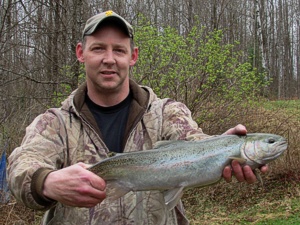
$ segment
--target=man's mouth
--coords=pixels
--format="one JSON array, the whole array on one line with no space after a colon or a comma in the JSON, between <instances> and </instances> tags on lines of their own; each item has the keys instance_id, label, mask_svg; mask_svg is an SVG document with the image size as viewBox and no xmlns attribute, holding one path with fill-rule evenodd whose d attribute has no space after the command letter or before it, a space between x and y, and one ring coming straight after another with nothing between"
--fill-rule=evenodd
<instances>
[{"instance_id":1,"label":"man's mouth","mask_svg":"<svg viewBox=\"0 0 300 225\"><path fill-rule=\"evenodd\" d=\"M106 75L114 75L117 73L114 71L101 71L101 74Z\"/></svg>"}]
</instances>

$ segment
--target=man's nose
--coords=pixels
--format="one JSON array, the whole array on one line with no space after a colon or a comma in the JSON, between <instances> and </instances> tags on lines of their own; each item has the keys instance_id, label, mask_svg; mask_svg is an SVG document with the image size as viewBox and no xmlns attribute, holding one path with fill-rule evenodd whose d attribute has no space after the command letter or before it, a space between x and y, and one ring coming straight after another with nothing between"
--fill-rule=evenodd
<instances>
[{"instance_id":1,"label":"man's nose","mask_svg":"<svg viewBox=\"0 0 300 225\"><path fill-rule=\"evenodd\" d=\"M104 57L103 62L107 64L113 64L115 63L115 59L114 56L113 51L109 50L110 51L106 51L106 53Z\"/></svg>"}]
</instances>

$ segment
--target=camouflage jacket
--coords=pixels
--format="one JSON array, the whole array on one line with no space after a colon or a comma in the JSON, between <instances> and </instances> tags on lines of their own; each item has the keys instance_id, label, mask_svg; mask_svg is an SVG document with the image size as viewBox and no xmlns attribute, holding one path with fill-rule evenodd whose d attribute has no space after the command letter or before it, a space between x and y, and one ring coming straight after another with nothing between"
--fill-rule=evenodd
<instances>
[{"instance_id":1,"label":"camouflage jacket","mask_svg":"<svg viewBox=\"0 0 300 225\"><path fill-rule=\"evenodd\" d=\"M20 146L13 151L9 158L8 170L9 184L12 193L16 199L32 209L47 210L43 220L43 224L51 225L58 224L78 225L99 224L151 224L155 225L162 224L189 224L183 213L182 203L170 211L166 210L162 193L158 191L140 192L131 192L117 200L111 201L105 200L94 208L84 208L70 207L46 198L42 194L43 182L49 172L80 162L88 164L93 164L107 158L108 150L101 138L101 133L93 116L85 103L85 97L87 89L86 84L83 84L64 101L61 108L48 110L43 114L39 115L26 129L26 134ZM168 99L159 99L150 88L140 86L131 80L130 87L133 97L123 143L125 152L151 149L156 142L162 140L190 140L208 138L192 119L190 112L184 104Z\"/></svg>"}]
</instances>

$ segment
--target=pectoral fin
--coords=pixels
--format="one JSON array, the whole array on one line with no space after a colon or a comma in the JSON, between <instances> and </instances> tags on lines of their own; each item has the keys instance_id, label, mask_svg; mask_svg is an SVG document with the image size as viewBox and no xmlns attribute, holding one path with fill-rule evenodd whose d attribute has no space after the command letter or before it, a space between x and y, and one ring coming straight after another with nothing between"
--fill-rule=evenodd
<instances>
[{"instance_id":1,"label":"pectoral fin","mask_svg":"<svg viewBox=\"0 0 300 225\"><path fill-rule=\"evenodd\" d=\"M264 186L262 178L260 174L257 170L258 169L254 169L253 171L257 179L263 188L263 186Z\"/></svg>"},{"instance_id":2,"label":"pectoral fin","mask_svg":"<svg viewBox=\"0 0 300 225\"><path fill-rule=\"evenodd\" d=\"M246 162L247 160L243 158L231 156L230 158L229 156L229 159L236 160L241 164L247 163Z\"/></svg>"},{"instance_id":3,"label":"pectoral fin","mask_svg":"<svg viewBox=\"0 0 300 225\"><path fill-rule=\"evenodd\" d=\"M183 187L179 187L181 188L171 189L164 192L164 197L165 203L168 209L169 210L173 209L177 204L181 198L183 194Z\"/></svg>"}]
</instances>

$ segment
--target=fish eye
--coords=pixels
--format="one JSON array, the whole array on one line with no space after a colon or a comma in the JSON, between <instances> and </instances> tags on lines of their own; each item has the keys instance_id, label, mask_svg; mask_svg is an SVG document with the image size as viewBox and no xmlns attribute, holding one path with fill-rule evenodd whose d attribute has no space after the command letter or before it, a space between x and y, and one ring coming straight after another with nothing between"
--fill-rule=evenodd
<instances>
[{"instance_id":1,"label":"fish eye","mask_svg":"<svg viewBox=\"0 0 300 225\"><path fill-rule=\"evenodd\" d=\"M269 140L268 138L268 143L271 144L275 143L275 139L271 138Z\"/></svg>"}]
</instances>

